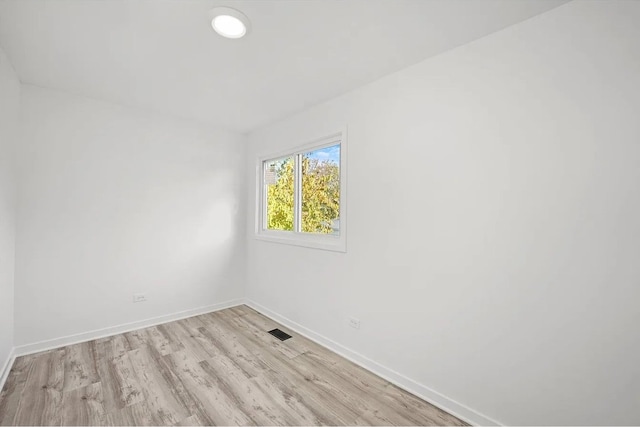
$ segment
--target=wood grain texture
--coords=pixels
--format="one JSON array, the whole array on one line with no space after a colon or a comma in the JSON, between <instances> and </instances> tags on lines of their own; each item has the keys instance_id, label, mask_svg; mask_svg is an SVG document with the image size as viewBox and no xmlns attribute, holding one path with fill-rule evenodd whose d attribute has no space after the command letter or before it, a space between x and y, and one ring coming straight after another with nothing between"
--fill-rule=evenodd
<instances>
[{"instance_id":1,"label":"wood grain texture","mask_svg":"<svg viewBox=\"0 0 640 427\"><path fill-rule=\"evenodd\" d=\"M20 398L22 391L25 387L27 378L31 364L30 358L23 357L16 359L10 371L10 374L0 395L0 425L4 426L13 424L16 411L19 406Z\"/></svg>"},{"instance_id":2,"label":"wood grain texture","mask_svg":"<svg viewBox=\"0 0 640 427\"><path fill-rule=\"evenodd\" d=\"M154 424L161 425L174 425L191 415L182 401L176 388L177 384L176 376L167 369L159 352L151 345L130 351L129 356L145 396L145 400L154 418Z\"/></svg>"},{"instance_id":3,"label":"wood grain texture","mask_svg":"<svg viewBox=\"0 0 640 427\"><path fill-rule=\"evenodd\" d=\"M119 410L110 411L107 415L107 425L112 426L146 426L155 425L153 416L146 403L140 402Z\"/></svg>"},{"instance_id":4,"label":"wood grain texture","mask_svg":"<svg viewBox=\"0 0 640 427\"><path fill-rule=\"evenodd\" d=\"M281 325L245 305L28 356L18 357L0 394L0 425L365 425L467 425L460 420L311 341L294 334ZM294 337L283 342L266 333L273 328L280 328Z\"/></svg>"},{"instance_id":5,"label":"wood grain texture","mask_svg":"<svg viewBox=\"0 0 640 427\"><path fill-rule=\"evenodd\" d=\"M109 411L123 408L144 400L144 397L128 353L119 351L116 343L111 340L96 343L95 349L96 363L98 374L103 385L102 389L104 400L104 407Z\"/></svg>"},{"instance_id":6,"label":"wood grain texture","mask_svg":"<svg viewBox=\"0 0 640 427\"><path fill-rule=\"evenodd\" d=\"M64 371L66 348L39 353L29 365L24 386L16 405L13 421L7 425L39 425L43 424L56 425L62 425L62 396L64 380ZM9 420L3 413L2 418ZM10 410L15 408L6 408Z\"/></svg>"},{"instance_id":7,"label":"wood grain texture","mask_svg":"<svg viewBox=\"0 0 640 427\"><path fill-rule=\"evenodd\" d=\"M63 424L73 426L106 425L106 412L103 403L102 384L98 382L82 388L78 388L64 393L62 405L63 417Z\"/></svg>"},{"instance_id":8,"label":"wood grain texture","mask_svg":"<svg viewBox=\"0 0 640 427\"><path fill-rule=\"evenodd\" d=\"M95 350L95 341L91 341L64 347L65 351L64 382L65 390L72 390L78 388L85 387L99 381L96 365Z\"/></svg>"}]
</instances>

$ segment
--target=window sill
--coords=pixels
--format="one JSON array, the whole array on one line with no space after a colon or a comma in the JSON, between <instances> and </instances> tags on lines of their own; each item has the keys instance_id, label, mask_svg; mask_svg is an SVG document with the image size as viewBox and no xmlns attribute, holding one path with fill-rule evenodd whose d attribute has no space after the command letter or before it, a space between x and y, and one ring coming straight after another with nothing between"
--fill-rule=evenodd
<instances>
[{"instance_id":1,"label":"window sill","mask_svg":"<svg viewBox=\"0 0 640 427\"><path fill-rule=\"evenodd\" d=\"M346 243L344 237L329 236L299 235L288 236L289 233L270 233L264 232L255 234L255 239L269 242L290 245L310 248L337 252L346 253Z\"/></svg>"}]
</instances>

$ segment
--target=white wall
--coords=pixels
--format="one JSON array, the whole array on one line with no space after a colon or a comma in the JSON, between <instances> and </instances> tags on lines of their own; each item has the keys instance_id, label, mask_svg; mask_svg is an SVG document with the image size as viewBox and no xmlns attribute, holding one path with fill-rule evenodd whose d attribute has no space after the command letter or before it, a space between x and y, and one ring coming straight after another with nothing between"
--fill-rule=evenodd
<instances>
[{"instance_id":1,"label":"white wall","mask_svg":"<svg viewBox=\"0 0 640 427\"><path fill-rule=\"evenodd\" d=\"M4 51L0 48L0 375L13 347L13 327L14 323L13 316L14 289L15 209L14 149L19 134L18 125L20 98L20 83Z\"/></svg>"},{"instance_id":2,"label":"white wall","mask_svg":"<svg viewBox=\"0 0 640 427\"><path fill-rule=\"evenodd\" d=\"M233 300L244 296L244 183L245 140L243 136L215 130L193 123L58 92L25 85L22 92L22 122L23 140L19 153L15 329L17 345L29 344ZM148 302L134 304L131 297L134 292L147 292Z\"/></svg>"},{"instance_id":3,"label":"white wall","mask_svg":"<svg viewBox=\"0 0 640 427\"><path fill-rule=\"evenodd\" d=\"M255 156L288 148L349 125L349 231L346 255L255 240L253 236L255 188L248 188L248 297L275 312L504 424L640 424L640 187L640 25L640 2L625 1L575 1L532 19L389 76L367 86L249 135L248 183L255 183ZM361 330L350 329L346 321L350 315L361 319Z\"/></svg>"}]
</instances>

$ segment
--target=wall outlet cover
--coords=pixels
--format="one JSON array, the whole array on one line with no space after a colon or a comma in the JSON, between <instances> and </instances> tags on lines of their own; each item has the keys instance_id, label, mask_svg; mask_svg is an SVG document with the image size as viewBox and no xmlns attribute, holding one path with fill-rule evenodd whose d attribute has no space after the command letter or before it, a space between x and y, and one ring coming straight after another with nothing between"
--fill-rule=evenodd
<instances>
[{"instance_id":1,"label":"wall outlet cover","mask_svg":"<svg viewBox=\"0 0 640 427\"><path fill-rule=\"evenodd\" d=\"M142 293L134 293L133 296L133 301L134 303L143 302L147 301L146 294Z\"/></svg>"},{"instance_id":2,"label":"wall outlet cover","mask_svg":"<svg viewBox=\"0 0 640 427\"><path fill-rule=\"evenodd\" d=\"M349 325L354 328L356 329L360 329L360 320L352 317L352 318L349 319Z\"/></svg>"}]
</instances>

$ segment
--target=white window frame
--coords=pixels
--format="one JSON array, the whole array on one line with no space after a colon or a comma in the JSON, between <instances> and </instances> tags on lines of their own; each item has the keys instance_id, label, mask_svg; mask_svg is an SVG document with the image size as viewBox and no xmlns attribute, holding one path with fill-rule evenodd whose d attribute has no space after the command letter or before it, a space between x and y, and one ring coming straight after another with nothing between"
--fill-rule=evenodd
<instances>
[{"instance_id":1,"label":"white window frame","mask_svg":"<svg viewBox=\"0 0 640 427\"><path fill-rule=\"evenodd\" d=\"M256 203L255 238L261 240L272 242L340 252L346 252L347 218L347 135L346 128L341 131L312 141L288 150L269 154L258 157L256 167ZM301 209L296 209L302 205L299 196L302 190L294 190L294 231L270 230L265 228L266 220L266 186L264 180L264 163L271 160L298 156L311 151L340 144L340 235L335 235L315 233L298 232L301 220ZM298 162L295 169L294 188L300 188L302 181L301 170Z\"/></svg>"}]
</instances>

